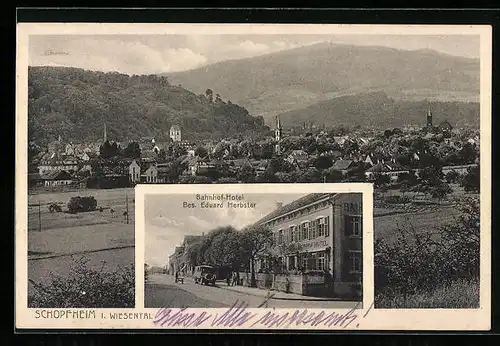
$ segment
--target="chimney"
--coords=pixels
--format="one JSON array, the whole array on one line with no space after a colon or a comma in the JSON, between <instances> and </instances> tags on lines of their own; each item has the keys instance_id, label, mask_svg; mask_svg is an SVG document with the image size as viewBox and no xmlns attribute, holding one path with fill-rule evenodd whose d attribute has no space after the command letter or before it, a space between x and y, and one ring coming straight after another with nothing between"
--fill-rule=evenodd
<instances>
[{"instance_id":1,"label":"chimney","mask_svg":"<svg viewBox=\"0 0 500 346\"><path fill-rule=\"evenodd\" d=\"M281 202L276 202L277 209L280 209L283 205L283 203Z\"/></svg>"}]
</instances>

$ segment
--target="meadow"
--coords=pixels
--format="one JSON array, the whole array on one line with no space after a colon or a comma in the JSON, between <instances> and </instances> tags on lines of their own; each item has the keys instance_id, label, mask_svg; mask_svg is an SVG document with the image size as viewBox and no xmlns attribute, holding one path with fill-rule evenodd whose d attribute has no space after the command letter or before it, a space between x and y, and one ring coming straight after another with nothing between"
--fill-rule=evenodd
<instances>
[{"instance_id":1,"label":"meadow","mask_svg":"<svg viewBox=\"0 0 500 346\"><path fill-rule=\"evenodd\" d=\"M431 291L421 291L414 294L410 294L405 296L401 294L392 295L382 294L376 297L377 307L386 309L405 308L414 308L418 309L425 308L447 308L451 309L456 308L477 308L479 305L479 284L478 280L471 280L459 279L446 286L438 287Z\"/></svg>"},{"instance_id":2,"label":"meadow","mask_svg":"<svg viewBox=\"0 0 500 346\"><path fill-rule=\"evenodd\" d=\"M104 265L103 270L114 273L119 268L134 265L135 261L135 217L134 189L124 189L95 190L89 189L77 191L64 191L36 193L28 195L28 278L38 283L46 283L54 276L61 276L70 275L71 269L76 259L84 256L89 260L88 265L90 269L98 270ZM76 196L93 196L97 201L97 211L71 214L64 212L71 197ZM62 207L63 212L50 212L48 206L55 203ZM128 221L123 214L127 208L125 203L128 197ZM32 293L33 285L29 284L28 294ZM103 210L99 211L100 206Z\"/></svg>"},{"instance_id":3,"label":"meadow","mask_svg":"<svg viewBox=\"0 0 500 346\"><path fill-rule=\"evenodd\" d=\"M436 275L432 269L449 268L447 264L456 258L456 254L443 248L436 248L433 244L447 242L443 229L464 222L459 218L463 215L457 198L468 197L474 199L479 198L478 194L467 194L455 189L446 201L437 204L435 200L427 199L428 204L411 204L408 212L404 212L399 205L392 209L390 204L382 203L380 194L375 197L375 203L384 206L379 208L374 207L374 233L376 262L375 273L381 282L375 287L376 295L375 308L477 308L479 304L479 278L475 276L461 276L440 277L440 280L432 280ZM469 263L464 253L459 252L462 263ZM475 256L471 247L469 257ZM414 280L404 280L400 282L402 278L414 278ZM386 247L378 247L381 241ZM386 282L389 277L392 283ZM426 283L421 286L417 283Z\"/></svg>"}]
</instances>

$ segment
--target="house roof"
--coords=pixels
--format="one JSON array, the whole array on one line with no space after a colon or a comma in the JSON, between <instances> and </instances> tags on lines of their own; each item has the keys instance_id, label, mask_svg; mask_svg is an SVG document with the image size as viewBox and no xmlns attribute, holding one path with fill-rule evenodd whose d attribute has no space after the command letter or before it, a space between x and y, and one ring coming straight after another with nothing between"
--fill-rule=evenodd
<instances>
[{"instance_id":1,"label":"house roof","mask_svg":"<svg viewBox=\"0 0 500 346\"><path fill-rule=\"evenodd\" d=\"M59 170L56 170L45 173L40 177L44 180L70 180L71 178L71 173L70 175L67 171Z\"/></svg>"},{"instance_id":2,"label":"house roof","mask_svg":"<svg viewBox=\"0 0 500 346\"><path fill-rule=\"evenodd\" d=\"M141 152L141 159L153 159L157 157L157 155L155 151L151 150L145 150Z\"/></svg>"},{"instance_id":3,"label":"house roof","mask_svg":"<svg viewBox=\"0 0 500 346\"><path fill-rule=\"evenodd\" d=\"M404 171L409 170L409 168L397 162L389 162L386 164L390 170L395 171Z\"/></svg>"},{"instance_id":4,"label":"house roof","mask_svg":"<svg viewBox=\"0 0 500 346\"><path fill-rule=\"evenodd\" d=\"M353 160L338 160L332 165L332 169L337 170L345 170L349 168L354 162Z\"/></svg>"},{"instance_id":5,"label":"house roof","mask_svg":"<svg viewBox=\"0 0 500 346\"><path fill-rule=\"evenodd\" d=\"M440 122L439 127L445 127L452 128L452 126L447 120L443 120L445 121Z\"/></svg>"},{"instance_id":6,"label":"house roof","mask_svg":"<svg viewBox=\"0 0 500 346\"><path fill-rule=\"evenodd\" d=\"M308 156L308 155L304 150L300 150L301 149L297 150L292 150L292 153L291 151L290 155L297 156Z\"/></svg>"},{"instance_id":7,"label":"house roof","mask_svg":"<svg viewBox=\"0 0 500 346\"><path fill-rule=\"evenodd\" d=\"M260 160L262 161L257 161L257 167L260 168L267 168L267 167L269 163L267 160Z\"/></svg>"},{"instance_id":8,"label":"house roof","mask_svg":"<svg viewBox=\"0 0 500 346\"><path fill-rule=\"evenodd\" d=\"M331 193L312 193L300 198L277 209L268 214L255 223L255 225L263 224L273 219L291 212L323 199L329 196L333 197L337 194Z\"/></svg>"},{"instance_id":9,"label":"house roof","mask_svg":"<svg viewBox=\"0 0 500 346\"><path fill-rule=\"evenodd\" d=\"M171 130L177 130L175 131L181 130L180 126L178 125L172 125L170 129Z\"/></svg>"},{"instance_id":10,"label":"house roof","mask_svg":"<svg viewBox=\"0 0 500 346\"><path fill-rule=\"evenodd\" d=\"M249 160L244 158L245 159L239 159L231 160L230 162L234 164L236 166L242 167L243 166L252 166L251 162Z\"/></svg>"},{"instance_id":11,"label":"house roof","mask_svg":"<svg viewBox=\"0 0 500 346\"><path fill-rule=\"evenodd\" d=\"M387 165L381 163L377 163L379 164L376 164L370 168L365 171L369 172L386 172L390 170L387 166Z\"/></svg>"}]
</instances>

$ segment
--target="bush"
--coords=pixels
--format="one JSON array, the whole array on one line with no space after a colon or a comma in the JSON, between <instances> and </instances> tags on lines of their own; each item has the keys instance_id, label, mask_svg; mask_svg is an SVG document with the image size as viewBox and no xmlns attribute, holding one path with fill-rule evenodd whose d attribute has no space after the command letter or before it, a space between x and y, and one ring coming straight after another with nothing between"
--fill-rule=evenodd
<instances>
[{"instance_id":1,"label":"bush","mask_svg":"<svg viewBox=\"0 0 500 346\"><path fill-rule=\"evenodd\" d=\"M89 259L83 256L79 259L75 260L75 258L69 275L61 276L51 274L50 281L48 284L37 283L30 279L29 281L34 285L35 289L34 293L28 297L28 307L33 308L131 308L135 306L135 273L133 265L129 267L121 268L117 271L113 272L108 272L104 271L106 263L102 262L101 268L97 271L87 266Z\"/></svg>"},{"instance_id":2,"label":"bush","mask_svg":"<svg viewBox=\"0 0 500 346\"><path fill-rule=\"evenodd\" d=\"M55 203L52 203L48 208L51 213L56 212L62 212L62 207Z\"/></svg>"},{"instance_id":3,"label":"bush","mask_svg":"<svg viewBox=\"0 0 500 346\"><path fill-rule=\"evenodd\" d=\"M85 197L75 196L77 197L72 197L68 203L68 211L71 213L86 212L95 210L97 206L97 202L93 196Z\"/></svg>"},{"instance_id":4,"label":"bush","mask_svg":"<svg viewBox=\"0 0 500 346\"><path fill-rule=\"evenodd\" d=\"M479 214L479 199L469 199L462 200L458 206L462 214L455 223L441 228L438 233L433 233L428 230L418 231L411 225L405 228L399 228L397 237L394 242L389 243L383 239L379 239L374 243L375 267L375 293L377 308L382 303L376 299L390 300L397 299L406 301L412 296L426 296L435 290L437 285L451 286L458 280L464 280L476 282L479 276L480 245ZM442 303L446 305L446 299Z\"/></svg>"},{"instance_id":5,"label":"bush","mask_svg":"<svg viewBox=\"0 0 500 346\"><path fill-rule=\"evenodd\" d=\"M391 196L385 197L385 201L390 204L405 204L410 202L411 200L412 199L408 196L402 196L394 195L396 196Z\"/></svg>"},{"instance_id":6,"label":"bush","mask_svg":"<svg viewBox=\"0 0 500 346\"><path fill-rule=\"evenodd\" d=\"M427 308L479 308L480 293L479 290L480 285L477 279L471 280L460 279L449 284L438 287L428 292L423 291L413 294L405 296L401 294L392 296L384 294L376 296L377 308L385 308L389 309L400 308L414 308L418 309Z\"/></svg>"}]
</instances>

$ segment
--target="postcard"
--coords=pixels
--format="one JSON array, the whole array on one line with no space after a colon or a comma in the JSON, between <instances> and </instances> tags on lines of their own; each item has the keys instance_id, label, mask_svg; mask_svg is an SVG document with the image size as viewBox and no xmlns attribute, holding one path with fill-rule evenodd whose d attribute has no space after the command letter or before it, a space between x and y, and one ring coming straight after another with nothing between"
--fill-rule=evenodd
<instances>
[{"instance_id":1,"label":"postcard","mask_svg":"<svg viewBox=\"0 0 500 346\"><path fill-rule=\"evenodd\" d=\"M83 329L402 330L490 330L491 311L491 96L492 50L491 27L478 25L188 24L19 23L17 32L16 139L16 222L15 237L16 329Z\"/></svg>"}]
</instances>

